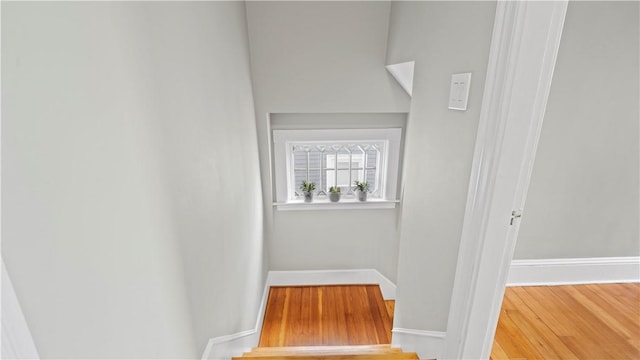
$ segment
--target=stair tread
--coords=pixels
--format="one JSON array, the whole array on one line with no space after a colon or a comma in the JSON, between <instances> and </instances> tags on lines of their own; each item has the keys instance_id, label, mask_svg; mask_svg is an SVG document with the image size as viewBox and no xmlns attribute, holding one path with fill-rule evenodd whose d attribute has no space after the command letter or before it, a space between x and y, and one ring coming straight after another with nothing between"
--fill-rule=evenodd
<instances>
[{"instance_id":1,"label":"stair tread","mask_svg":"<svg viewBox=\"0 0 640 360\"><path fill-rule=\"evenodd\" d=\"M392 360L412 360L419 359L416 353L409 353L402 352L398 353L368 354L353 354L331 355L310 355L296 354L284 356L268 356L258 357L262 360L294 360L298 359L317 360L385 360L383 359ZM244 356L242 358L238 357L234 357L233 360L239 360L248 358Z\"/></svg>"},{"instance_id":2,"label":"stair tread","mask_svg":"<svg viewBox=\"0 0 640 360\"><path fill-rule=\"evenodd\" d=\"M294 353L330 354L353 353L393 353L403 351L399 348L392 348L389 344L383 345L356 345L334 346L299 346L277 347L258 347L253 349L251 353L257 353L262 354L266 353L273 354L278 354L282 353L287 354Z\"/></svg>"},{"instance_id":3,"label":"stair tread","mask_svg":"<svg viewBox=\"0 0 640 360\"><path fill-rule=\"evenodd\" d=\"M344 346L302 346L280 347L261 347L255 348L250 352L245 353L242 358L259 358L262 360L283 360L287 359L292 360L299 359L320 360L324 359L329 360L345 360L349 359L366 360L399 359L418 359L417 354L413 352L409 353L404 352L399 348L392 348L389 344L383 345L366 345ZM238 357L233 359L242 359Z\"/></svg>"}]
</instances>

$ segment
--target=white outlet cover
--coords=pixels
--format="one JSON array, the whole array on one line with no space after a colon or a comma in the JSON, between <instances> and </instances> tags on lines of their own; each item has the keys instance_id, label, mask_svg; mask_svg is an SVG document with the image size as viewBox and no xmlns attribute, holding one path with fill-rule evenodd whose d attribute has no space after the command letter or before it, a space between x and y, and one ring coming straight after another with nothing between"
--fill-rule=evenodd
<instances>
[{"instance_id":1,"label":"white outlet cover","mask_svg":"<svg viewBox=\"0 0 640 360\"><path fill-rule=\"evenodd\" d=\"M451 84L449 100L449 104L448 108L454 110L459 110L463 111L467 110L467 105L470 87L471 73L460 73L456 74L453 74L451 78Z\"/></svg>"}]
</instances>

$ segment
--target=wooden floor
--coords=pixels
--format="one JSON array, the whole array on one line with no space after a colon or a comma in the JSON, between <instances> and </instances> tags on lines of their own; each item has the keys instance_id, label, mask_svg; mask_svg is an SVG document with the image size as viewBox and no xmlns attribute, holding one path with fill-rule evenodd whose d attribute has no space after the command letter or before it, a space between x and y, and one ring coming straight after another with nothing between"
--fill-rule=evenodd
<instances>
[{"instance_id":1,"label":"wooden floor","mask_svg":"<svg viewBox=\"0 0 640 360\"><path fill-rule=\"evenodd\" d=\"M553 286L549 287L511 287L506 289L491 357L495 360L502 359L640 359L640 284L610 284L606 285Z\"/></svg>"},{"instance_id":2,"label":"wooden floor","mask_svg":"<svg viewBox=\"0 0 640 360\"><path fill-rule=\"evenodd\" d=\"M391 336L391 320L387 313L387 308L378 285L350 285L342 286L271 287L269 295L259 347L307 346L370 345L381 344L389 344Z\"/></svg>"}]
</instances>

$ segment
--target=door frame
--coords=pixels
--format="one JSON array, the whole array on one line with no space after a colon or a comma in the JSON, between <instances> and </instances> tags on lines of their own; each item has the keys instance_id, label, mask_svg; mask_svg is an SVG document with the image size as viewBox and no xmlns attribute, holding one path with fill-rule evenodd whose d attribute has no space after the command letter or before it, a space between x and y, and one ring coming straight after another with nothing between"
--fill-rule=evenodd
<instances>
[{"instance_id":1,"label":"door frame","mask_svg":"<svg viewBox=\"0 0 640 360\"><path fill-rule=\"evenodd\" d=\"M498 1L471 175L448 322L443 359L489 359L520 222L517 218L510 226L512 211L523 209L558 52L568 0L544 2L524 1Z\"/></svg>"}]
</instances>

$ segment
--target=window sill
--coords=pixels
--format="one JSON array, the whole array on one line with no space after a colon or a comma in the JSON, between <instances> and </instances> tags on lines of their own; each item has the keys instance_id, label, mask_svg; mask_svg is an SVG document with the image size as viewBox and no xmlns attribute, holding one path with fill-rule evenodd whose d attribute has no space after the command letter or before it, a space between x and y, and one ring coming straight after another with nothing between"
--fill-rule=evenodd
<instances>
[{"instance_id":1,"label":"window sill","mask_svg":"<svg viewBox=\"0 0 640 360\"><path fill-rule=\"evenodd\" d=\"M335 210L358 209L390 209L395 208L399 200L390 200L370 199L364 202L361 202L355 199L342 199L338 202L331 202L328 200L320 200L314 199L314 201L310 203L306 203L301 200L293 201L285 203L274 203L273 205L280 211L318 210Z\"/></svg>"}]
</instances>

